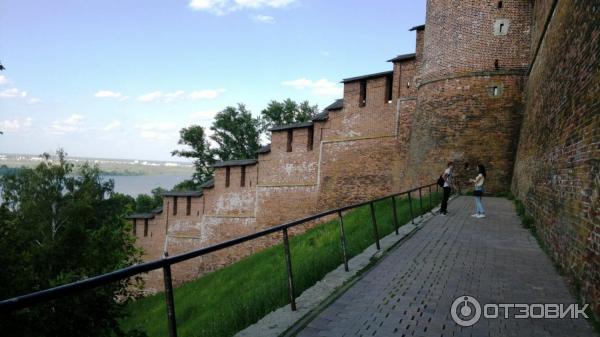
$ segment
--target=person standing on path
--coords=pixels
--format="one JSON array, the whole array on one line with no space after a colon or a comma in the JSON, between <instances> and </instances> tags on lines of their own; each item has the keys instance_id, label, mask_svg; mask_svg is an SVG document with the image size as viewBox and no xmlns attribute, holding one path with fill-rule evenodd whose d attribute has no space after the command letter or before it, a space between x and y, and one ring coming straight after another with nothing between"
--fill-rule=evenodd
<instances>
[{"instance_id":1,"label":"person standing on path","mask_svg":"<svg viewBox=\"0 0 600 337\"><path fill-rule=\"evenodd\" d=\"M445 215L443 216L447 215L447 210L448 200L451 192L452 180L452 174L453 164L452 162L448 162L447 167L442 175L443 181L444 179L443 190L443 198L440 210L440 214Z\"/></svg>"},{"instance_id":2,"label":"person standing on path","mask_svg":"<svg viewBox=\"0 0 600 337\"><path fill-rule=\"evenodd\" d=\"M484 218L486 217L482 202L483 186L486 176L486 171L484 165L480 164L478 166L478 176L474 179L470 179L470 182L474 183L474 195L476 207L476 213L471 216L473 217L480 218Z\"/></svg>"}]
</instances>

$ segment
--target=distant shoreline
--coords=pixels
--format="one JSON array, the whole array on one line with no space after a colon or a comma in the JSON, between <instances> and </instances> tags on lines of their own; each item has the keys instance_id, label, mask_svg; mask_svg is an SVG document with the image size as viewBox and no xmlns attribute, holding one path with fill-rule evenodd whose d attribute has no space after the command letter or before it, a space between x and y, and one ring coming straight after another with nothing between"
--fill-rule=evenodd
<instances>
[{"instance_id":1,"label":"distant shoreline","mask_svg":"<svg viewBox=\"0 0 600 337\"><path fill-rule=\"evenodd\" d=\"M138 158L115 158L93 157L76 156L68 154L67 159L69 161L108 161L131 162L135 161L142 162L169 163L173 163L181 165L192 165L192 163L187 161L167 160L142 159ZM2 156L13 157L28 157L32 158L36 157L41 158L42 154L18 153L0 152L0 159ZM50 153L51 157L55 157L55 153Z\"/></svg>"},{"instance_id":2,"label":"distant shoreline","mask_svg":"<svg viewBox=\"0 0 600 337\"><path fill-rule=\"evenodd\" d=\"M147 173L140 171L132 171L128 170L122 171L117 171L113 170L109 171L101 170L100 175L104 177L121 177L134 176L157 175L171 175L168 173L159 173L155 174ZM17 172L22 169L27 167L23 166L19 167L0 166L0 176L3 175L12 174Z\"/></svg>"},{"instance_id":3,"label":"distant shoreline","mask_svg":"<svg viewBox=\"0 0 600 337\"><path fill-rule=\"evenodd\" d=\"M76 168L82 165L86 162L93 165L98 165L103 175L108 176L131 176L154 175L184 175L191 176L194 172L194 167L192 163L169 161L138 160L132 159L108 159L75 157L67 157L68 162L74 164ZM26 167L31 168L36 166L43 160L41 156L37 155L0 153L0 167L5 166L8 168L1 171L4 174L19 168ZM55 160L55 157L50 158Z\"/></svg>"},{"instance_id":4,"label":"distant shoreline","mask_svg":"<svg viewBox=\"0 0 600 337\"><path fill-rule=\"evenodd\" d=\"M117 171L113 170L109 171L101 170L101 175L104 176L135 176L148 175L143 172L139 171L131 171L127 170L123 171Z\"/></svg>"}]
</instances>

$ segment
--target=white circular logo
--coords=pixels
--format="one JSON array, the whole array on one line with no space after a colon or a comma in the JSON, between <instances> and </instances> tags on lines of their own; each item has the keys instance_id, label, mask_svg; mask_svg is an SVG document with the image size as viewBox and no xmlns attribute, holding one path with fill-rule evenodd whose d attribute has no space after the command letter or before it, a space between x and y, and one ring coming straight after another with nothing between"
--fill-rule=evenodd
<instances>
[{"instance_id":1,"label":"white circular logo","mask_svg":"<svg viewBox=\"0 0 600 337\"><path fill-rule=\"evenodd\" d=\"M455 299L451 307L451 315L454 321L458 324L466 327L471 326L478 322L481 316L481 307L479 302L474 298L470 296L461 296Z\"/></svg>"}]
</instances>

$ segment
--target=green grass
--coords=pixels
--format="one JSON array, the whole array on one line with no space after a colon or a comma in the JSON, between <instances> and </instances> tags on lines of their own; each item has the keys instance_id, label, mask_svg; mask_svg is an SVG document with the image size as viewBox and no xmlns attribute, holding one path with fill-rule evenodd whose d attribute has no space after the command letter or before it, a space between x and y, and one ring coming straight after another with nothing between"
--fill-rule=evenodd
<instances>
[{"instance_id":1,"label":"green grass","mask_svg":"<svg viewBox=\"0 0 600 337\"><path fill-rule=\"evenodd\" d=\"M245 258L236 263L209 274L175 289L174 296L178 332L178 336L231 336L272 311L289 303L288 297L287 278L282 245L279 244ZM323 278L326 274L339 266L342 262L338 221L337 220L318 225L302 234L290 238L293 272L297 296ZM167 321L164 294L160 293L128 304L127 310L130 315L121 322L126 331L136 329L146 332L150 336L165 336L167 332ZM364 206L344 214L344 222L349 257L356 256L375 241L369 206ZM394 231L391 200L388 199L375 203L376 217L380 238ZM409 203L406 198L398 198L396 203L399 226L410 221ZM418 197L413 202L414 216L421 214ZM441 193L432 193L432 205L437 205L441 199ZM427 195L423 199L423 213L428 211L429 199Z\"/></svg>"},{"instance_id":2,"label":"green grass","mask_svg":"<svg viewBox=\"0 0 600 337\"><path fill-rule=\"evenodd\" d=\"M534 220L527 212L524 205L521 201L517 199L513 199L514 201L516 211L517 215L521 218L522 224L525 228L530 230L533 236L539 239L537 235L536 229L534 225Z\"/></svg>"}]
</instances>

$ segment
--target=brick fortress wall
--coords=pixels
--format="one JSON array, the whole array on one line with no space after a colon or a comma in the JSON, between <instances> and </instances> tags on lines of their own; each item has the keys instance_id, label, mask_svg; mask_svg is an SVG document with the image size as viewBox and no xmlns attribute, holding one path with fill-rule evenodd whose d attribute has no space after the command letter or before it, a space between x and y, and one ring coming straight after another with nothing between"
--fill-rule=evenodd
<instances>
[{"instance_id":1,"label":"brick fortress wall","mask_svg":"<svg viewBox=\"0 0 600 337\"><path fill-rule=\"evenodd\" d=\"M271 131L271 145L259 152L257 161L221 163L215 170L214 181L206 186L200 194L165 197L163 212L151 216L148 227L162 230L162 236L143 237L137 230L138 243L145 251L144 260L161 259L165 247L170 256L211 245L328 209L373 198L412 187L403 177L406 149L412 119L416 106L416 78L422 55L424 39L422 26L416 33L416 52L393 60L392 71L353 78L344 80L344 97L326 110L311 122L277 127ZM195 259L173 267L173 279L179 284L236 261L245 256L282 241L278 234ZM162 289L161 273L154 273L146 278L146 287L150 292ZM293 235L302 232L316 223L312 223L289 231ZM188 199L192 205L190 215L186 214ZM175 202L179 211L173 211Z\"/></svg>"},{"instance_id":2,"label":"brick fortress wall","mask_svg":"<svg viewBox=\"0 0 600 337\"><path fill-rule=\"evenodd\" d=\"M546 0L535 2L532 47L533 60L526 90L527 101L521 130L512 186L513 193L525 203L526 209L532 214L539 235L552 254L554 259L581 288L584 301L593 305L595 313L600 313L600 100L600 7L597 1Z\"/></svg>"},{"instance_id":3,"label":"brick fortress wall","mask_svg":"<svg viewBox=\"0 0 600 337\"><path fill-rule=\"evenodd\" d=\"M261 229L303 217L324 210L369 199L403 189L400 173L402 169L402 154L400 142L407 139L407 123L414 112L416 89L412 84L400 86L397 81L414 83L416 71L415 56L393 63L394 71L347 80L344 84L344 103L327 110L325 115L311 122L279 127L272 130L270 147L258 153L258 160L221 163L215 169L214 182L205 186L201 193L165 197L162 212L148 219L150 228L161 229L162 236L143 237L137 230L138 243L145 251L144 260L160 259L165 248L171 256L252 233ZM281 235L279 234L192 260L173 267L173 279L179 284L236 261L261 249L281 242ZM159 272L146 277L148 292L162 289L162 279ZM361 81L366 86L364 107L359 104ZM289 231L293 235L302 232L316 223L312 223ZM189 216L187 212L188 199L191 205ZM176 203L178 212L173 211Z\"/></svg>"},{"instance_id":4,"label":"brick fortress wall","mask_svg":"<svg viewBox=\"0 0 600 337\"><path fill-rule=\"evenodd\" d=\"M362 201L378 196L391 193L399 183L395 179L398 162L396 154L396 111L394 102L386 100L386 76L378 76L344 83L344 109L329 114L329 127L324 134L321 146L321 159L319 183L319 209L328 209ZM359 104L361 81L366 85L365 105Z\"/></svg>"},{"instance_id":5,"label":"brick fortress wall","mask_svg":"<svg viewBox=\"0 0 600 337\"><path fill-rule=\"evenodd\" d=\"M464 190L470 189L467 179L475 175L475 164L482 163L488 167L487 192L499 192L511 189L526 205L533 215L542 238L556 259L582 286L584 297L600 313L600 240L599 213L600 159L599 118L599 7L587 2L556 0L480 1L428 0L426 25L412 28L416 31L416 54L401 55L391 60L393 71L344 80L344 98L310 123L283 127L273 131L270 147L260 152L257 162L240 165L235 163L216 168L214 183L206 185L201 195L192 196L192 214L186 215L187 197L178 197L178 213L173 215L174 197L166 197L162 211L148 218L149 235L143 236L143 219L136 219L138 243L145 251L144 260L160 259L165 246L171 255L207 246L326 209L364 200L433 181L440 175L447 160L455 161L457 179ZM282 241L279 234L175 266L174 278L179 284ZM162 289L161 274L148 275L148 290ZM241 186L242 166L245 173L245 186ZM310 224L292 232L298 233L315 224Z\"/></svg>"},{"instance_id":6,"label":"brick fortress wall","mask_svg":"<svg viewBox=\"0 0 600 337\"><path fill-rule=\"evenodd\" d=\"M483 163L489 171L486 187L489 192L507 191L510 185L514 156L523 104L523 90L526 80L525 73L529 63L529 53L531 18L531 2L526 0L516 1L478 1L428 0L422 66L417 78L418 92L417 107L411 128L406 173L413 184L420 184L439 177L448 161L455 161L455 179L464 190L472 189L467 180L476 176L476 164Z\"/></svg>"}]
</instances>

